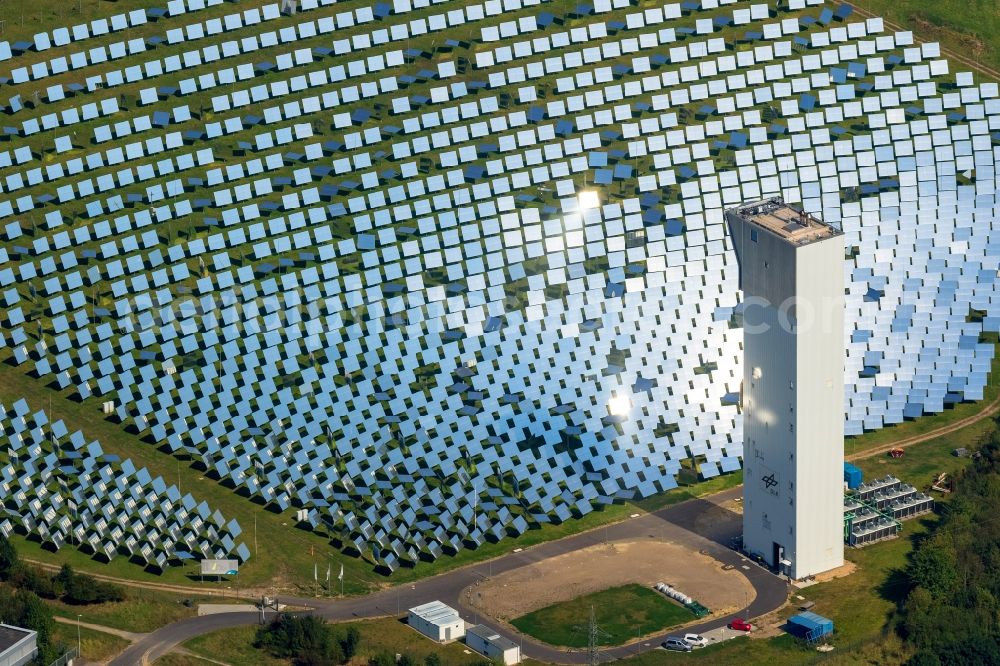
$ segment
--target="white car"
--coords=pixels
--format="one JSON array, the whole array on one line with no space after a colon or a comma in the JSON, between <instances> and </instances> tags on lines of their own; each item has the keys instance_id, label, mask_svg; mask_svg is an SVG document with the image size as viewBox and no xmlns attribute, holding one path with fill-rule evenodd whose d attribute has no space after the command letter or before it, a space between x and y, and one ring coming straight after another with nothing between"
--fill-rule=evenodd
<instances>
[{"instance_id":1,"label":"white car","mask_svg":"<svg viewBox=\"0 0 1000 666\"><path fill-rule=\"evenodd\" d=\"M692 633L688 633L683 636L685 642L686 642L694 648L700 648L708 646L709 642L706 638L698 634Z\"/></svg>"}]
</instances>

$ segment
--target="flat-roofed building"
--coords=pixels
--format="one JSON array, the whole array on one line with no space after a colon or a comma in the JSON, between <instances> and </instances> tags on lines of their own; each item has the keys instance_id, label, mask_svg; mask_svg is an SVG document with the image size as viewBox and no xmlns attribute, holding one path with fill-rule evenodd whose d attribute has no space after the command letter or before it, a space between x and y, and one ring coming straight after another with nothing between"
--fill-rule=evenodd
<instances>
[{"instance_id":1,"label":"flat-roofed building","mask_svg":"<svg viewBox=\"0 0 1000 666\"><path fill-rule=\"evenodd\" d=\"M421 633L436 641L447 642L461 639L465 634L465 623L456 610L439 601L435 600L408 610L408 624Z\"/></svg>"},{"instance_id":2,"label":"flat-roofed building","mask_svg":"<svg viewBox=\"0 0 1000 666\"><path fill-rule=\"evenodd\" d=\"M520 646L489 627L482 625L471 625L466 630L465 642L469 648L491 659L502 659L503 663L510 666L521 662Z\"/></svg>"},{"instance_id":3,"label":"flat-roofed building","mask_svg":"<svg viewBox=\"0 0 1000 666\"><path fill-rule=\"evenodd\" d=\"M38 655L37 644L37 635L34 631L0 623L0 666L23 666L33 660Z\"/></svg>"},{"instance_id":4,"label":"flat-roofed building","mask_svg":"<svg viewBox=\"0 0 1000 666\"><path fill-rule=\"evenodd\" d=\"M775 198L749 203L725 212L738 262L744 299L744 376L742 389L744 478L743 544L746 550L795 580L843 565L843 473L845 337L844 332L844 238L841 231Z\"/></svg>"}]
</instances>

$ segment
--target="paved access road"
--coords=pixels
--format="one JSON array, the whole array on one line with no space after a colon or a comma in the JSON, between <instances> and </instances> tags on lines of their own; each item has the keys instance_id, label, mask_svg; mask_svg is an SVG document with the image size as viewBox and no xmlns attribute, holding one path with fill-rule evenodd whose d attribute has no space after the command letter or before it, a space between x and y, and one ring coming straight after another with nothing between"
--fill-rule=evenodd
<instances>
[{"instance_id":1,"label":"paved access road","mask_svg":"<svg viewBox=\"0 0 1000 666\"><path fill-rule=\"evenodd\" d=\"M334 621L401 615L410 607L436 599L460 609L465 619L487 624L521 645L524 655L540 661L563 664L584 664L589 659L585 651L556 648L536 641L477 614L466 602L476 584L487 577L604 542L653 538L671 541L708 554L724 564L734 566L744 574L756 590L756 596L749 606L732 616L717 618L689 627L685 631L701 632L725 625L734 616L758 617L777 609L787 600L787 583L727 547L731 538L741 533L741 517L719 505L742 495L740 487L704 499L693 499L624 521L506 555L488 562L474 564L429 578L362 597L337 601L309 598L281 597L280 602L313 608L315 614ZM186 619L151 633L134 643L110 664L114 666L128 666L151 663L181 643L197 636L222 629L259 623L258 613L225 613ZM606 657L619 658L657 647L665 634L636 644L601 650Z\"/></svg>"}]
</instances>

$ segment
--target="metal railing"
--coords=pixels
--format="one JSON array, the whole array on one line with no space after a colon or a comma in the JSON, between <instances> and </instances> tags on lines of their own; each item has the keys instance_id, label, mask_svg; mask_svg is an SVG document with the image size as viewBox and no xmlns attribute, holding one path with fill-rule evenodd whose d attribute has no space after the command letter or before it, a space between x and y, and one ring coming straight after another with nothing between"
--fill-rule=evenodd
<instances>
[{"instance_id":1,"label":"metal railing","mask_svg":"<svg viewBox=\"0 0 1000 666\"><path fill-rule=\"evenodd\" d=\"M59 657L54 661L49 664L49 666L65 666L78 657L78 652L76 647L69 647L63 655Z\"/></svg>"}]
</instances>

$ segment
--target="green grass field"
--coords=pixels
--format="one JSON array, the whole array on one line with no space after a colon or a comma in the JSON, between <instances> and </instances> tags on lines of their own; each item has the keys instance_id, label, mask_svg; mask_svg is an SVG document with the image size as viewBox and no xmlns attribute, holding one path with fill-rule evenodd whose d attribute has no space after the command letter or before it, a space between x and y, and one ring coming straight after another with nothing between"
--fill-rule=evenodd
<instances>
[{"instance_id":1,"label":"green grass field","mask_svg":"<svg viewBox=\"0 0 1000 666\"><path fill-rule=\"evenodd\" d=\"M152 631L167 624L196 615L198 601L211 600L208 598L192 599L192 606L188 607L183 604L185 597L162 592L132 588L126 590L127 600L120 602L86 605L72 605L57 601L47 601L55 615L75 620L79 614L83 622L139 633Z\"/></svg>"},{"instance_id":2,"label":"green grass field","mask_svg":"<svg viewBox=\"0 0 1000 666\"><path fill-rule=\"evenodd\" d=\"M866 478L881 477L892 474L922 490L928 489L934 478L941 472L953 474L968 464L969 458L956 458L952 453L953 449L961 447L974 447L981 436L992 427L992 419L986 419L944 437L937 438L906 449L903 457L896 459L883 455L866 459L856 463L862 470Z\"/></svg>"},{"instance_id":3,"label":"green grass field","mask_svg":"<svg viewBox=\"0 0 1000 666\"><path fill-rule=\"evenodd\" d=\"M227 663L231 666L283 666L292 663L288 660L273 658L265 652L253 647L257 626L236 628L207 634L185 643L184 647L192 653Z\"/></svg>"},{"instance_id":4,"label":"green grass field","mask_svg":"<svg viewBox=\"0 0 1000 666\"><path fill-rule=\"evenodd\" d=\"M635 584L631 584L601 591L539 609L510 621L518 630L552 645L585 648L588 644L588 627L591 610L601 631L600 644L611 646L623 644L643 636L694 620L694 615L687 609L673 602L654 590Z\"/></svg>"},{"instance_id":5,"label":"green grass field","mask_svg":"<svg viewBox=\"0 0 1000 666\"><path fill-rule=\"evenodd\" d=\"M130 644L124 639L113 635L84 628L79 628L79 634L82 657L86 660L101 663L106 661L123 651ZM78 628L72 624L56 623L53 639L56 644L68 647L76 647L78 638Z\"/></svg>"},{"instance_id":6,"label":"green grass field","mask_svg":"<svg viewBox=\"0 0 1000 666\"><path fill-rule=\"evenodd\" d=\"M995 0L855 0L852 4L912 30L921 41L938 41L945 48L981 62L995 69L1000 69L1000 11ZM956 63L952 71L959 71L965 68Z\"/></svg>"}]
</instances>

